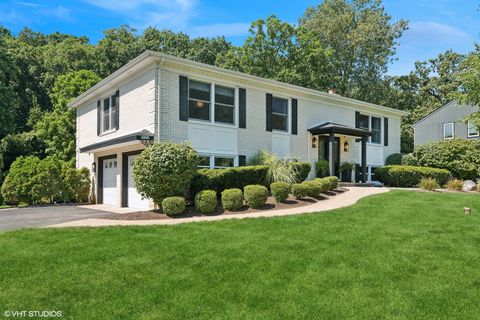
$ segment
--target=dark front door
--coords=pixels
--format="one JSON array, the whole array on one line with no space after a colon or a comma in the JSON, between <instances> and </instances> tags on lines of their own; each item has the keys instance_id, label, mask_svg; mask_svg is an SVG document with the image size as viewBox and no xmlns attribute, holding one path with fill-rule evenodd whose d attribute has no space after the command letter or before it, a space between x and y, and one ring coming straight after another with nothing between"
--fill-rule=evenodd
<instances>
[{"instance_id":1,"label":"dark front door","mask_svg":"<svg viewBox=\"0 0 480 320\"><path fill-rule=\"evenodd\" d=\"M329 161L329 137L325 136L319 136L318 155L318 159L320 160L324 160ZM335 175L338 176L339 174L338 172L340 164L340 139L339 137L335 137L334 141L333 150L333 155L334 167Z\"/></svg>"}]
</instances>

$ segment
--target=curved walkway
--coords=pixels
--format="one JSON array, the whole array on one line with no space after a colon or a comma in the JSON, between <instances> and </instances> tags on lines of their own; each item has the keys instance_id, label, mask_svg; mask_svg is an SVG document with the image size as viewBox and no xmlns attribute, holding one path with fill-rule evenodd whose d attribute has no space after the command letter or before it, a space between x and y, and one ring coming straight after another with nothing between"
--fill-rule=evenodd
<instances>
[{"instance_id":1,"label":"curved walkway","mask_svg":"<svg viewBox=\"0 0 480 320\"><path fill-rule=\"evenodd\" d=\"M123 226L138 225L173 225L183 223L224 220L229 219L241 219L265 217L272 217L294 215L305 213L325 211L349 206L354 204L360 199L371 195L384 193L390 191L388 188L369 187L348 187L348 192L340 193L327 199L319 201L311 205L289 209L265 211L260 211L252 213L243 213L227 215L209 216L172 219L146 220L119 220L97 219L87 219L48 226L51 227L92 227L115 226L119 225Z\"/></svg>"}]
</instances>

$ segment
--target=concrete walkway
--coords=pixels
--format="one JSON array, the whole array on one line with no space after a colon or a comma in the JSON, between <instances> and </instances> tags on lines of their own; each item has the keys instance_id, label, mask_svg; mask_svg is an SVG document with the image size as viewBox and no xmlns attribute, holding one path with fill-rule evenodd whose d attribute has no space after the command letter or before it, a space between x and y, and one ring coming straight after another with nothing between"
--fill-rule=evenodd
<instances>
[{"instance_id":1,"label":"concrete walkway","mask_svg":"<svg viewBox=\"0 0 480 320\"><path fill-rule=\"evenodd\" d=\"M213 221L232 219L240 219L266 217L273 217L295 215L304 213L325 211L349 206L354 204L360 199L371 195L385 193L391 190L387 188L367 187L349 187L347 191L317 202L311 205L289 209L262 211L251 213L243 213L227 215L209 216L172 219L146 220L119 220L97 219L87 219L48 226L51 227L93 227L116 226L149 225L173 225L183 223Z\"/></svg>"}]
</instances>

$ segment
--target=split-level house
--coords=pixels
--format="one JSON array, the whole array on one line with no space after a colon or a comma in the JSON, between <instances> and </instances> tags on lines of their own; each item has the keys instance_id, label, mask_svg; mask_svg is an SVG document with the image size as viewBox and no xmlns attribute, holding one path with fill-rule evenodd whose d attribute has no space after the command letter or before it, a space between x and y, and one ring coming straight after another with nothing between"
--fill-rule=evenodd
<instances>
[{"instance_id":1,"label":"split-level house","mask_svg":"<svg viewBox=\"0 0 480 320\"><path fill-rule=\"evenodd\" d=\"M250 157L258 151L267 150L279 156L312 163L311 177L315 177L314 164L320 159L329 160L330 174L337 174L339 162L349 161L358 164L356 178L365 182L371 179L373 169L383 165L387 155L400 152L400 118L405 112L331 94L254 76L159 53L148 50L73 100L69 106L76 110L77 146L77 167L88 167L92 172L93 188L97 203L144 209L152 207L151 201L143 199L137 192L131 175L136 156L152 141L189 142L200 156L200 166L207 168L225 168L245 165Z\"/></svg>"},{"instance_id":2,"label":"split-level house","mask_svg":"<svg viewBox=\"0 0 480 320\"><path fill-rule=\"evenodd\" d=\"M479 129L472 122L465 119L471 114L480 111L478 107L470 105L460 104L456 101L452 101L434 111L413 125L414 133L414 144L415 146L431 142L435 142L454 139L480 139Z\"/></svg>"}]
</instances>

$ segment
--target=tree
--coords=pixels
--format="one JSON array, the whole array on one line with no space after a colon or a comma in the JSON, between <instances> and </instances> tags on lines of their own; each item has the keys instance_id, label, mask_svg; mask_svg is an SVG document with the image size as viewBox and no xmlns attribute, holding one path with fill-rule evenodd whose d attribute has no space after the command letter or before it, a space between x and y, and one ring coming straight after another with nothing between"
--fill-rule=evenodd
<instances>
[{"instance_id":1,"label":"tree","mask_svg":"<svg viewBox=\"0 0 480 320\"><path fill-rule=\"evenodd\" d=\"M316 7L311 7L307 9L304 15L300 20L300 26L314 35L325 48L331 51L330 62L333 66L330 76L332 82L339 93L346 96L371 102L376 96L370 92L378 92L376 88L387 70L388 63L392 60L398 44L397 40L407 28L407 22L403 20L393 23L381 4L381 0L325 0Z\"/></svg>"},{"instance_id":2,"label":"tree","mask_svg":"<svg viewBox=\"0 0 480 320\"><path fill-rule=\"evenodd\" d=\"M473 105L480 106L480 45L477 45L476 50L468 55L465 59L461 65L461 68L457 75L457 79L461 84L461 91L455 96L460 102ZM470 115L469 120L473 121L480 128L480 112L477 112Z\"/></svg>"},{"instance_id":3,"label":"tree","mask_svg":"<svg viewBox=\"0 0 480 320\"><path fill-rule=\"evenodd\" d=\"M35 133L46 145L45 151L47 155L56 155L60 160L67 161L73 161L75 154L75 138L76 130L75 111L67 108L67 103L73 98L90 88L100 80L98 76L91 71L84 70L80 70L63 75L58 77L52 90L51 99L54 105L54 110L50 112L45 113L42 119L37 122L34 127Z\"/></svg>"},{"instance_id":4,"label":"tree","mask_svg":"<svg viewBox=\"0 0 480 320\"><path fill-rule=\"evenodd\" d=\"M6 45L3 37L0 37L0 139L4 137L5 135L14 131L16 126L16 115L18 111L19 103L18 96L15 88L19 71L15 65L14 61L6 49Z\"/></svg>"}]
</instances>

